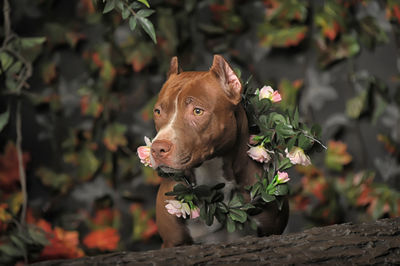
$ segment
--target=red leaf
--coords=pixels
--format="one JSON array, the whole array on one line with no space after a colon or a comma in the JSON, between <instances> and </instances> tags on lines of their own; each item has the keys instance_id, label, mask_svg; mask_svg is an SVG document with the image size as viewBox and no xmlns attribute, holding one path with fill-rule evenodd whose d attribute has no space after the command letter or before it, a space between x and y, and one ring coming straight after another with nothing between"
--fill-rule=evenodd
<instances>
[{"instance_id":1,"label":"red leaf","mask_svg":"<svg viewBox=\"0 0 400 266\"><path fill-rule=\"evenodd\" d=\"M18 163L17 150L14 144L10 140L5 147L4 155L0 155L0 188L9 191L14 191L17 186L19 182L19 174ZM23 154L23 164L25 170L26 166L30 159L29 153L25 152Z\"/></svg>"}]
</instances>

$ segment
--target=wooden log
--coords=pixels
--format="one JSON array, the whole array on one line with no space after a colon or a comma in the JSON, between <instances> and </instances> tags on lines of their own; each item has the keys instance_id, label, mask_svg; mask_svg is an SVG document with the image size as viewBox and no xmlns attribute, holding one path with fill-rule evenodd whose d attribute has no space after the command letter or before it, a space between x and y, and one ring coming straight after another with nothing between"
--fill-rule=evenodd
<instances>
[{"instance_id":1,"label":"wooden log","mask_svg":"<svg viewBox=\"0 0 400 266\"><path fill-rule=\"evenodd\" d=\"M61 260L40 262L34 265L70 265L74 266L81 265L102 265L106 264L117 265L229 265L269 264L276 265L303 264L347 265L351 264L360 265L400 265L400 217L391 219L384 219L369 223L357 224L349 223L309 229L302 232L284 235L277 235L259 238L248 236L229 243L195 245L141 252L118 252L97 256L66 260Z\"/></svg>"}]
</instances>

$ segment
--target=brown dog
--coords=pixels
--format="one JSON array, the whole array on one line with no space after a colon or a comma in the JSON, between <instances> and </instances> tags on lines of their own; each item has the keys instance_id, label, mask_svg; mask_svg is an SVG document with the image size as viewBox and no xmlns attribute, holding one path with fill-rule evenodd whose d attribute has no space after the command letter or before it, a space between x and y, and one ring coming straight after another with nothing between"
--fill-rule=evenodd
<instances>
[{"instance_id":1,"label":"brown dog","mask_svg":"<svg viewBox=\"0 0 400 266\"><path fill-rule=\"evenodd\" d=\"M256 173L261 174L263 170L262 165L254 161L247 155L249 134L248 129L248 122L245 111L241 104L242 85L227 62L220 55L215 55L211 69L206 72L180 72L177 57L172 58L167 80L162 88L154 108L154 117L157 134L151 146L151 163L153 167L171 173L183 171L190 180L198 185L203 184L211 185L223 182L227 184L225 191L227 200L231 189L235 189L243 193L247 201L249 197L244 187L256 183ZM198 231L199 224L203 221L185 220L168 213L165 207L167 199L173 199L164 193L172 191L177 182L169 178L163 178L157 197L156 220L159 232L163 240L163 247L170 247L197 242L198 238L207 239L204 228ZM288 218L288 205L286 200L280 212L275 202L267 204L262 212L254 217L257 222L259 235L281 234L286 226ZM215 231L215 226L210 228Z\"/></svg>"}]
</instances>

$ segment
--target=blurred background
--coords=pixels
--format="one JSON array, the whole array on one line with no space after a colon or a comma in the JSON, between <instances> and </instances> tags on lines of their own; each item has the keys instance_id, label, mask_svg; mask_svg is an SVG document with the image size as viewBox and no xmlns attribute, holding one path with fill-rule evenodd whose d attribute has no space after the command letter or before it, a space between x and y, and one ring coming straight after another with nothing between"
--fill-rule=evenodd
<instances>
[{"instance_id":1,"label":"blurred background","mask_svg":"<svg viewBox=\"0 0 400 266\"><path fill-rule=\"evenodd\" d=\"M213 54L221 54L232 66L240 71L243 81L251 77L250 87L258 88L267 83L280 91L283 98L280 107L282 111L299 108L301 120L309 124L318 123L322 128L322 140L328 149L312 155L313 166L296 168L291 173L291 216L285 233L302 231L306 228L345 222L361 222L400 216L400 123L400 60L400 3L395 0L326 0L322 1L282 0L247 1L243 0L137 0L3 0L1 16L0 81L0 263L22 263L49 259L70 258L121 250L138 250L159 249L161 242L154 220L155 198L159 179L152 170L141 165L136 154L136 148L144 143L143 136L155 136L151 108L165 79L171 57L177 55L183 70L207 70L211 66Z\"/></svg>"}]
</instances>

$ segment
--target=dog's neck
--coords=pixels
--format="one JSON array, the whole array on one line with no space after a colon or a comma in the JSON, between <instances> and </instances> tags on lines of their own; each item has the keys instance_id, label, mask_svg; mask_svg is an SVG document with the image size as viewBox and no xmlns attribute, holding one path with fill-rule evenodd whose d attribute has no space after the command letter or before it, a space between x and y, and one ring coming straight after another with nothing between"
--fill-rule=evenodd
<instances>
[{"instance_id":1,"label":"dog's neck","mask_svg":"<svg viewBox=\"0 0 400 266\"><path fill-rule=\"evenodd\" d=\"M261 167L256 163L247 155L249 134L248 123L247 117L244 108L239 104L235 113L237 124L237 133L236 140L232 146L227 149L224 153L219 154L215 157L206 161L200 166L190 171L192 182L198 185L204 184L205 185L211 185L223 182L231 184L235 184L240 186L251 185L255 182L255 174L261 172Z\"/></svg>"}]
</instances>

